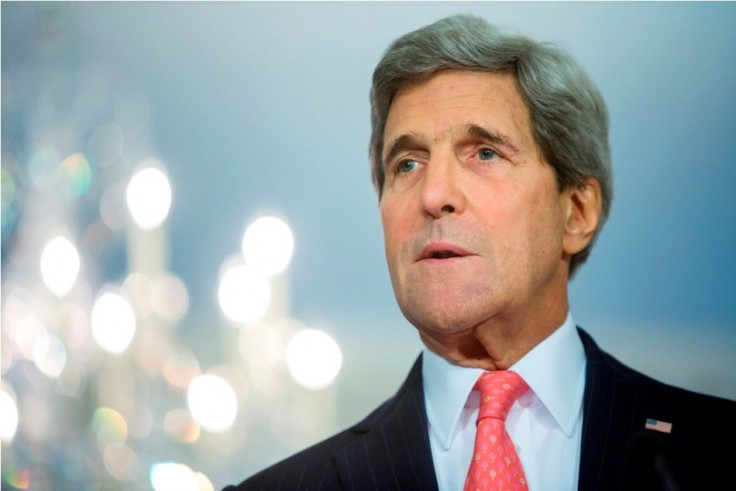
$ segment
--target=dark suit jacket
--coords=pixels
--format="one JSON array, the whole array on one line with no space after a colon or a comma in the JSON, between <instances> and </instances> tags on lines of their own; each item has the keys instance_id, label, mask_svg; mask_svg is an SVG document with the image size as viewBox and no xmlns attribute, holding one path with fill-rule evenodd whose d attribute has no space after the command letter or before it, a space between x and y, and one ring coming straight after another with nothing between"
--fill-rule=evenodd
<instances>
[{"instance_id":1,"label":"dark suit jacket","mask_svg":"<svg viewBox=\"0 0 736 491\"><path fill-rule=\"evenodd\" d=\"M736 401L703 395L661 383L627 367L600 349L586 332L578 328L586 353L587 361L579 490L676 490L733 489L736 473ZM429 491L437 488L429 441L422 383L420 355L397 394L359 423L258 473L235 487L228 487L225 491L264 490L416 490ZM671 434L644 429L647 418L672 423Z\"/></svg>"}]
</instances>

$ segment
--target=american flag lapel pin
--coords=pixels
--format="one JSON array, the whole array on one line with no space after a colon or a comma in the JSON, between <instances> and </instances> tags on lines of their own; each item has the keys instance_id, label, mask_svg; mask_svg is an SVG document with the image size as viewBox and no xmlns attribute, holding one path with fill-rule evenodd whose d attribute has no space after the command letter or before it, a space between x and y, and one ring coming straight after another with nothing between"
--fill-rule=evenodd
<instances>
[{"instance_id":1,"label":"american flag lapel pin","mask_svg":"<svg viewBox=\"0 0 736 491\"><path fill-rule=\"evenodd\" d=\"M645 429L648 429L665 433L669 434L672 430L672 423L658 420L650 418L648 418L645 423Z\"/></svg>"}]
</instances>

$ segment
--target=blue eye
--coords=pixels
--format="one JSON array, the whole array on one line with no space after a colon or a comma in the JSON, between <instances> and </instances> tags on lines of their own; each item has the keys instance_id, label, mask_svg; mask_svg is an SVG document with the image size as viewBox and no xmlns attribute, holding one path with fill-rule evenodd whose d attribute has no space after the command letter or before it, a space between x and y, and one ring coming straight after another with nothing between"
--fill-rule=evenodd
<instances>
[{"instance_id":1,"label":"blue eye","mask_svg":"<svg viewBox=\"0 0 736 491\"><path fill-rule=\"evenodd\" d=\"M404 160L398 163L397 168L398 173L408 173L416 169L419 165L418 161L412 160Z\"/></svg>"},{"instance_id":2,"label":"blue eye","mask_svg":"<svg viewBox=\"0 0 736 491\"><path fill-rule=\"evenodd\" d=\"M492 160L498 156L496 152L489 148L483 148L478 151L478 156L480 160L487 161Z\"/></svg>"}]
</instances>

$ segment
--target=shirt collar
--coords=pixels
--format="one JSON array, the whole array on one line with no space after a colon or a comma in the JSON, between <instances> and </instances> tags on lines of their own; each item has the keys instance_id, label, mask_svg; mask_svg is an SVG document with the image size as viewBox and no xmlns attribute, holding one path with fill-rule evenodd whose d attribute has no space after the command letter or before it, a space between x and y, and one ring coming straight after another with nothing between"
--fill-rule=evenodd
<instances>
[{"instance_id":1,"label":"shirt collar","mask_svg":"<svg viewBox=\"0 0 736 491\"><path fill-rule=\"evenodd\" d=\"M577 333L572 315L568 313L565 322L549 336L508 369L520 374L566 435L571 436L582 402L585 373L585 355L582 343ZM443 448L449 449L462 411L475 383L483 370L455 365L424 347L422 370L428 421Z\"/></svg>"}]
</instances>

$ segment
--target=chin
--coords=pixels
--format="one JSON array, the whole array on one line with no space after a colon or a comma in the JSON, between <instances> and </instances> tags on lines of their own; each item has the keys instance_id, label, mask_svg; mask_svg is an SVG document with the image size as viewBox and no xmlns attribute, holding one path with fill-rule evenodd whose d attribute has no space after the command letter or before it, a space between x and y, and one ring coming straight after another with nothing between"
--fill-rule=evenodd
<instances>
[{"instance_id":1,"label":"chin","mask_svg":"<svg viewBox=\"0 0 736 491\"><path fill-rule=\"evenodd\" d=\"M425 291L418 295L409 295L400 302L400 307L405 317L415 326L421 326L425 331L448 334L458 333L472 329L479 324L492 317L498 312L499 308L498 302L489 302L493 296L487 289L481 292L476 289L456 289L449 291Z\"/></svg>"},{"instance_id":2,"label":"chin","mask_svg":"<svg viewBox=\"0 0 736 491\"><path fill-rule=\"evenodd\" d=\"M444 335L446 336L455 335L472 332L477 323L457 316L447 316L447 312L440 313L428 313L411 315L406 313L404 314L408 321L420 331L432 336Z\"/></svg>"}]
</instances>

